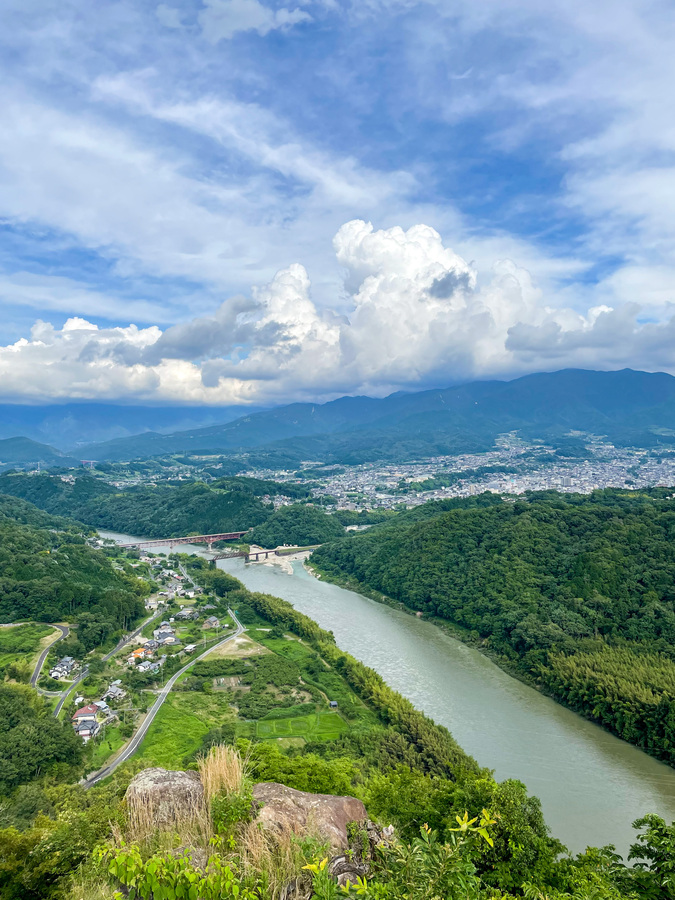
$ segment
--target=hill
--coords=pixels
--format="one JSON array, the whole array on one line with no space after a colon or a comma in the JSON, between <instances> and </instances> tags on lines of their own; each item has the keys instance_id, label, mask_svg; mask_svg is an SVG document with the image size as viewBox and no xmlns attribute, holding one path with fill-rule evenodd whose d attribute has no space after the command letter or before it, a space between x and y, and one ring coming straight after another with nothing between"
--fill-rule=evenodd
<instances>
[{"instance_id":1,"label":"hill","mask_svg":"<svg viewBox=\"0 0 675 900\"><path fill-rule=\"evenodd\" d=\"M72 521L52 516L17 498L0 494L0 620L6 622L29 619L45 622L72 620L87 614L96 620L96 634L113 633L127 626L142 614L143 606L140 600L144 593L140 582L116 571L111 562L102 552L87 545L82 528Z\"/></svg>"},{"instance_id":2,"label":"hill","mask_svg":"<svg viewBox=\"0 0 675 900\"><path fill-rule=\"evenodd\" d=\"M79 465L79 460L64 454L52 447L32 440L25 437L14 437L0 440L0 468L35 466L39 463L44 466L68 466Z\"/></svg>"},{"instance_id":3,"label":"hill","mask_svg":"<svg viewBox=\"0 0 675 900\"><path fill-rule=\"evenodd\" d=\"M246 536L247 541L266 548L273 548L285 544L290 544L300 546L321 543L345 536L345 530L337 518L314 506L297 504L282 507L272 514L265 523L257 526Z\"/></svg>"},{"instance_id":4,"label":"hill","mask_svg":"<svg viewBox=\"0 0 675 900\"><path fill-rule=\"evenodd\" d=\"M0 492L21 498L52 514L71 517L94 527L157 538L244 530L267 521L274 511L269 496L283 495L294 499L304 499L312 492L307 488L295 485L282 485L272 481L234 477L221 479L209 485L197 482L176 486L163 485L134 487L122 490L83 473L73 480L64 481L60 476L8 474L0 477Z\"/></svg>"},{"instance_id":5,"label":"hill","mask_svg":"<svg viewBox=\"0 0 675 900\"><path fill-rule=\"evenodd\" d=\"M309 458L333 462L357 463L377 459L396 459L488 449L500 433L517 431L526 437L558 440L573 430L603 435L618 444L650 445L675 442L675 378L666 374L637 372L629 369L613 372L574 370L530 375L508 382L475 382L451 388L407 394L400 392L385 398L346 397L324 404L296 404L243 416L229 423L165 435L150 433L86 447L86 454L98 460L127 459L198 450L217 450L227 453L242 452L290 463Z\"/></svg>"}]
</instances>

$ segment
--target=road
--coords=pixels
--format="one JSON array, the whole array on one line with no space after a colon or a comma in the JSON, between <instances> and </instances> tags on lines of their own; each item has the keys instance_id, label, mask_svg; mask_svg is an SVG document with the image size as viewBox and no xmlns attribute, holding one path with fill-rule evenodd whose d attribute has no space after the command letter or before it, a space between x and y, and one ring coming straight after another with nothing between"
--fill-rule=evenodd
<instances>
[{"instance_id":1,"label":"road","mask_svg":"<svg viewBox=\"0 0 675 900\"><path fill-rule=\"evenodd\" d=\"M51 626L56 629L60 630L61 636L52 641L43 651L38 660L31 676L30 683L32 687L37 688L37 683L44 663L49 652L55 643L64 639L68 635L70 630L68 626L64 626L55 624Z\"/></svg>"},{"instance_id":2,"label":"road","mask_svg":"<svg viewBox=\"0 0 675 900\"><path fill-rule=\"evenodd\" d=\"M114 648L102 657L102 661L106 662L127 645L135 640L141 633L146 626L159 617L165 614L165 610L161 608L152 616L142 622L142 624L126 637L122 638ZM70 686L62 695L53 713L54 717L58 717L66 701L75 688L88 674L89 669L86 665L76 679L72 682Z\"/></svg>"},{"instance_id":3,"label":"road","mask_svg":"<svg viewBox=\"0 0 675 900\"><path fill-rule=\"evenodd\" d=\"M148 712L137 732L117 758L107 766L100 770L82 783L84 788L90 788L99 781L111 775L117 767L127 760L136 752L164 702L179 677L183 674L193 665L205 657L213 651L239 636L245 631L244 627L237 618L233 610L229 608L228 612L237 626L235 632L191 660L171 677L159 694L155 702Z\"/></svg>"}]
</instances>

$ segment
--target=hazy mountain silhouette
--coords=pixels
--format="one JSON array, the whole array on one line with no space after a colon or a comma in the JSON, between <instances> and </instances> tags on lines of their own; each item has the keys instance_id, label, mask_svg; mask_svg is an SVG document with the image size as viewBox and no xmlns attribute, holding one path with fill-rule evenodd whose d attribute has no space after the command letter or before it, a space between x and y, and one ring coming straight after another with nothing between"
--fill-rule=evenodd
<instances>
[{"instance_id":1,"label":"hazy mountain silhouette","mask_svg":"<svg viewBox=\"0 0 675 900\"><path fill-rule=\"evenodd\" d=\"M675 442L675 377L662 373L646 373L628 369L612 372L572 370L529 375L509 382L495 381L474 382L452 388L393 394L385 398L345 397L323 404L299 403L245 415L229 423L165 434L145 433L82 448L82 453L99 460L127 459L187 451L216 450L227 452L261 450L288 457L289 465L300 458L351 461L456 452L490 447L498 434L515 430L530 438L559 438L573 430L599 434L619 443L645 446Z\"/></svg>"}]
</instances>

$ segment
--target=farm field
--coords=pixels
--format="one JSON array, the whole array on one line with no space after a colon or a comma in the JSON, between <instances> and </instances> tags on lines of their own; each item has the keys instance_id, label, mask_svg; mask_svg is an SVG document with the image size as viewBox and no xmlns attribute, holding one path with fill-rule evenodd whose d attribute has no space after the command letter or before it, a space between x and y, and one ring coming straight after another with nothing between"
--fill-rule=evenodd
<instances>
[{"instance_id":1,"label":"farm field","mask_svg":"<svg viewBox=\"0 0 675 900\"><path fill-rule=\"evenodd\" d=\"M209 695L198 692L171 693L154 720L137 756L146 763L171 768L181 767L185 758L200 748L202 738L211 729L233 719L233 714L224 694Z\"/></svg>"},{"instance_id":2,"label":"farm field","mask_svg":"<svg viewBox=\"0 0 675 900\"><path fill-rule=\"evenodd\" d=\"M316 741L336 739L349 730L349 726L337 712L329 711L320 711L309 715L289 717L275 717L273 713L256 722L256 737L261 740L293 737Z\"/></svg>"},{"instance_id":3,"label":"farm field","mask_svg":"<svg viewBox=\"0 0 675 900\"><path fill-rule=\"evenodd\" d=\"M125 738L121 735L118 726L106 726L105 734L102 739L98 740L94 743L93 751L90 766L92 771L99 769L122 747L125 742Z\"/></svg>"},{"instance_id":4,"label":"farm field","mask_svg":"<svg viewBox=\"0 0 675 900\"><path fill-rule=\"evenodd\" d=\"M59 633L48 624L26 624L13 627L0 628L0 669L12 663L27 664L34 664L40 652L46 645L43 641L48 640Z\"/></svg>"},{"instance_id":5,"label":"farm field","mask_svg":"<svg viewBox=\"0 0 675 900\"><path fill-rule=\"evenodd\" d=\"M297 637L270 637L264 629L249 629L249 633L274 653L295 663L300 669L303 682L309 686L313 686L320 691L326 701L334 700L338 702L341 719L346 726L345 719L354 724L358 720L361 724L374 725L378 724L377 717L350 688L339 674L325 665L308 645Z\"/></svg>"}]
</instances>

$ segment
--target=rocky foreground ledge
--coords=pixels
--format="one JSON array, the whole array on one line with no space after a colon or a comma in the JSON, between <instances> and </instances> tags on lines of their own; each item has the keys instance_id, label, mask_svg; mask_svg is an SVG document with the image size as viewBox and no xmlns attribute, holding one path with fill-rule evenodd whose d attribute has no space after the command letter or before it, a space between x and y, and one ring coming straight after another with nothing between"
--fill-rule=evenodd
<instances>
[{"instance_id":1,"label":"rocky foreground ledge","mask_svg":"<svg viewBox=\"0 0 675 900\"><path fill-rule=\"evenodd\" d=\"M252 822L270 834L312 835L329 845L331 852L328 863L329 871L342 884L368 874L376 845L389 842L393 836L393 828L380 829L369 819L364 804L358 798L302 792L274 782L264 782L253 785ZM205 810L204 789L197 772L172 771L161 768L148 768L134 777L126 792L127 804L137 818L141 815L149 829L170 829L199 821ZM311 897L311 881L302 877L288 887L287 896Z\"/></svg>"}]
</instances>

